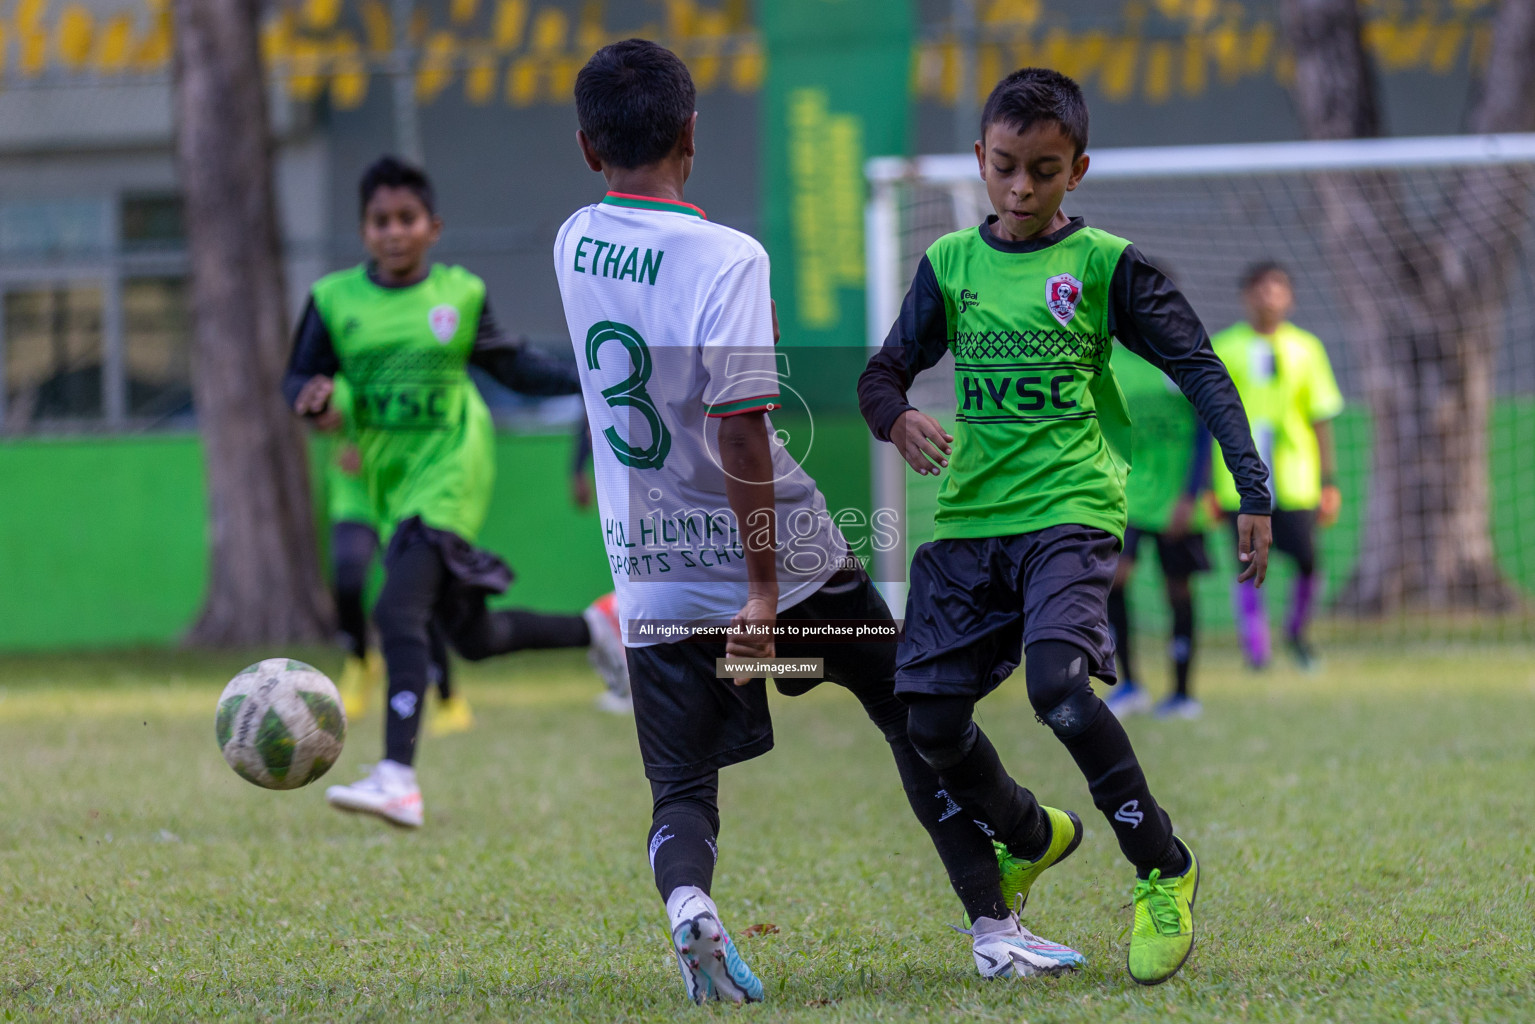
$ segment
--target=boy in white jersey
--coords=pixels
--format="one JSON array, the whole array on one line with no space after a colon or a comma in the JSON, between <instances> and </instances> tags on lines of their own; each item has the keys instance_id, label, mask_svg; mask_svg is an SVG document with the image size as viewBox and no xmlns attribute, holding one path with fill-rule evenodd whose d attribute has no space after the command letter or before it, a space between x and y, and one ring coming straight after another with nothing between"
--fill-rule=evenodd
<instances>
[{"instance_id":1,"label":"boy in white jersey","mask_svg":"<svg viewBox=\"0 0 1535 1024\"><path fill-rule=\"evenodd\" d=\"M780 405L767 254L754 239L709 221L681 196L694 158L694 87L678 57L652 42L629 40L600 49L577 76L578 141L587 164L609 182L605 200L572 214L555 241L554 258L592 430L599 507L625 633L636 726L654 807L648 850L690 999L761 1000L764 988L736 951L708 894L717 853L719 769L769 750L773 738L764 678L716 679L716 658L824 658L824 677L851 690L889 742L913 811L927 829L972 920L974 962L986 977L1018 977L1075 967L1079 954L1026 932L1002 900L999 871L987 837L951 803L905 734L905 708L894 694L893 643L775 643L770 629L779 621L891 623L889 611L832 522L815 483L771 437L767 413ZM786 696L808 691L820 678L777 681Z\"/></svg>"}]
</instances>

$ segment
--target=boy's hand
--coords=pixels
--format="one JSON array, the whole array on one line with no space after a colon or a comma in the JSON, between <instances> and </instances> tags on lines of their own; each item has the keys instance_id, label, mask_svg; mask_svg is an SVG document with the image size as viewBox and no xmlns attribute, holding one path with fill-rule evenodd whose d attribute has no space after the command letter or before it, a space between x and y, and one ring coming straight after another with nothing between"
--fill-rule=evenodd
<instances>
[{"instance_id":1,"label":"boy's hand","mask_svg":"<svg viewBox=\"0 0 1535 1024\"><path fill-rule=\"evenodd\" d=\"M905 412L897 419L891 431L891 440L911 467L921 475L939 475L941 468L948 465L947 457L951 452L953 437L947 433L935 419L914 409Z\"/></svg>"},{"instance_id":2,"label":"boy's hand","mask_svg":"<svg viewBox=\"0 0 1535 1024\"><path fill-rule=\"evenodd\" d=\"M775 657L776 648L772 633L776 622L776 596L755 592L750 594L744 606L732 619L732 632L727 639L726 650L727 657L745 659L770 659ZM743 631L743 627L748 624L767 627L766 632L749 634ZM743 686L751 680L752 676L738 676L732 679L736 686Z\"/></svg>"},{"instance_id":3,"label":"boy's hand","mask_svg":"<svg viewBox=\"0 0 1535 1024\"><path fill-rule=\"evenodd\" d=\"M1191 495L1182 495L1177 501L1174 507L1165 533L1170 540L1178 540L1183 538L1188 532L1193 516L1197 499Z\"/></svg>"},{"instance_id":4,"label":"boy's hand","mask_svg":"<svg viewBox=\"0 0 1535 1024\"><path fill-rule=\"evenodd\" d=\"M1317 518L1317 526L1324 528L1334 525L1338 520L1341 509L1341 493L1338 487L1334 485L1324 485L1322 489Z\"/></svg>"},{"instance_id":5,"label":"boy's hand","mask_svg":"<svg viewBox=\"0 0 1535 1024\"><path fill-rule=\"evenodd\" d=\"M361 473L361 465L360 452L356 445L348 443L343 446L337 456L336 461L339 468L348 475L355 476Z\"/></svg>"},{"instance_id":6,"label":"boy's hand","mask_svg":"<svg viewBox=\"0 0 1535 1024\"><path fill-rule=\"evenodd\" d=\"M330 400L335 390L333 378L323 375L316 375L308 380L303 386L294 402L294 411L300 415L311 418L317 428L324 430L333 430L339 428L342 423L341 413L330 407Z\"/></svg>"},{"instance_id":7,"label":"boy's hand","mask_svg":"<svg viewBox=\"0 0 1535 1024\"><path fill-rule=\"evenodd\" d=\"M589 507L592 499L592 485L584 471L577 471L572 478L572 499L577 508L584 510Z\"/></svg>"},{"instance_id":8,"label":"boy's hand","mask_svg":"<svg viewBox=\"0 0 1535 1024\"><path fill-rule=\"evenodd\" d=\"M1238 546L1238 558L1246 567L1238 576L1238 583L1254 580L1255 586L1261 587L1265 581L1270 547L1272 542L1271 518L1267 515L1239 514L1237 518Z\"/></svg>"}]
</instances>

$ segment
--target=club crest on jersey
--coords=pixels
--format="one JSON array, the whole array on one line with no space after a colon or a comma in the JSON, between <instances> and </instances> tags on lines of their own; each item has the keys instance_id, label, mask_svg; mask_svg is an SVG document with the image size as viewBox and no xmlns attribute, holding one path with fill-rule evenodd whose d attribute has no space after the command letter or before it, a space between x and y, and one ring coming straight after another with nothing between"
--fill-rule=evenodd
<instances>
[{"instance_id":1,"label":"club crest on jersey","mask_svg":"<svg viewBox=\"0 0 1535 1024\"><path fill-rule=\"evenodd\" d=\"M442 344L446 344L453 338L457 331L460 319L459 309L452 305L444 304L433 307L428 314L429 326L434 337Z\"/></svg>"},{"instance_id":2,"label":"club crest on jersey","mask_svg":"<svg viewBox=\"0 0 1535 1024\"><path fill-rule=\"evenodd\" d=\"M1064 327L1074 316L1082 294L1082 283L1069 274L1061 274L1050 278L1046 283L1046 304L1052 314Z\"/></svg>"}]
</instances>

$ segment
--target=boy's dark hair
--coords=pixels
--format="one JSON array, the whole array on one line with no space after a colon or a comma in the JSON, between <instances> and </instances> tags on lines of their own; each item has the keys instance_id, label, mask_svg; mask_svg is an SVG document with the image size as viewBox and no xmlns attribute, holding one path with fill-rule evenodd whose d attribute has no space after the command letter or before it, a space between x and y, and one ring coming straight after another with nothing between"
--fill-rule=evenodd
<instances>
[{"instance_id":1,"label":"boy's dark hair","mask_svg":"<svg viewBox=\"0 0 1535 1024\"><path fill-rule=\"evenodd\" d=\"M360 216L365 216L367 205L380 188L388 187L408 189L417 196L429 213L435 215L435 193L429 178L421 168L392 155L383 155L365 169L359 181Z\"/></svg>"},{"instance_id":2,"label":"boy's dark hair","mask_svg":"<svg viewBox=\"0 0 1535 1024\"><path fill-rule=\"evenodd\" d=\"M1272 276L1279 276L1284 278L1287 283L1291 280L1288 272L1284 266L1277 261L1267 260L1252 264L1246 269L1241 280L1241 287L1244 292L1253 287L1266 278Z\"/></svg>"},{"instance_id":3,"label":"boy's dark hair","mask_svg":"<svg viewBox=\"0 0 1535 1024\"><path fill-rule=\"evenodd\" d=\"M658 162L671 153L695 109L696 90L687 67L673 52L649 40L629 39L600 48L578 73L574 90L579 126L603 163L630 170Z\"/></svg>"},{"instance_id":4,"label":"boy's dark hair","mask_svg":"<svg viewBox=\"0 0 1535 1024\"><path fill-rule=\"evenodd\" d=\"M1074 80L1052 69L1026 66L1006 76L994 87L983 108L981 124L982 139L991 124L1004 124L1022 133L1039 121L1055 121L1072 142L1078 157L1084 152L1088 144L1089 114L1086 102L1080 88Z\"/></svg>"}]
</instances>

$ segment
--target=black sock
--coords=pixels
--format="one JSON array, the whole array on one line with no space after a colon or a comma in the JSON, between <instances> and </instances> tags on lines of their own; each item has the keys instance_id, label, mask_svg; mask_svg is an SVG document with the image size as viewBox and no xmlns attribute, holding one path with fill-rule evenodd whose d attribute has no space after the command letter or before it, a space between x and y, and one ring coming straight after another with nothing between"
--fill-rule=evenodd
<instances>
[{"instance_id":1,"label":"black sock","mask_svg":"<svg viewBox=\"0 0 1535 1024\"><path fill-rule=\"evenodd\" d=\"M971 720L974 701L968 697L922 697L911 702L908 731L916 750L937 772L947 794L1002 841L1015 856L1035 860L1047 848L1050 838L1050 822L1031 792L1017 784L1007 772L989 739Z\"/></svg>"},{"instance_id":2,"label":"black sock","mask_svg":"<svg viewBox=\"0 0 1535 1024\"><path fill-rule=\"evenodd\" d=\"M719 829L717 802L718 773L711 772L701 778L679 782L651 782L654 806L653 821L648 837L648 853L657 888L663 901L679 886L695 886L706 893L710 892L717 855L717 836Z\"/></svg>"},{"instance_id":3,"label":"black sock","mask_svg":"<svg viewBox=\"0 0 1535 1024\"><path fill-rule=\"evenodd\" d=\"M445 702L451 699L453 691L450 659L442 629L435 621L429 629L429 648L431 680L436 687L440 699Z\"/></svg>"},{"instance_id":4,"label":"black sock","mask_svg":"<svg viewBox=\"0 0 1535 1024\"><path fill-rule=\"evenodd\" d=\"M1173 660L1176 694L1185 698L1189 696L1189 680L1195 632L1195 619L1191 594L1186 591L1171 597L1172 625L1171 655Z\"/></svg>"},{"instance_id":5,"label":"black sock","mask_svg":"<svg viewBox=\"0 0 1535 1024\"><path fill-rule=\"evenodd\" d=\"M1116 586L1110 589L1107 603L1109 624L1113 635L1120 668L1120 682L1135 682L1132 643L1127 602L1124 587Z\"/></svg>"},{"instance_id":6,"label":"black sock","mask_svg":"<svg viewBox=\"0 0 1535 1024\"><path fill-rule=\"evenodd\" d=\"M1090 687L1087 654L1074 644L1052 639L1029 644L1025 651L1026 679L1030 699L1041 722L1050 727L1072 756L1086 780L1095 805L1105 815L1125 855L1142 875L1165 862L1172 833L1170 819L1155 801L1123 726Z\"/></svg>"},{"instance_id":7,"label":"black sock","mask_svg":"<svg viewBox=\"0 0 1535 1024\"><path fill-rule=\"evenodd\" d=\"M401 764L412 765L421 721L421 708L427 688L430 665L427 643L421 638L385 636L383 645L388 677L388 697L385 713L385 758Z\"/></svg>"},{"instance_id":8,"label":"black sock","mask_svg":"<svg viewBox=\"0 0 1535 1024\"><path fill-rule=\"evenodd\" d=\"M338 626L350 655L359 658L365 657L368 645L368 632L364 598L369 569L377 552L378 534L369 526L357 522L343 521L333 525L331 532L331 555Z\"/></svg>"},{"instance_id":9,"label":"black sock","mask_svg":"<svg viewBox=\"0 0 1535 1024\"><path fill-rule=\"evenodd\" d=\"M892 695L885 701L866 701L864 707L889 742L902 785L916 818L929 834L955 892L972 921L980 917L1005 918L1009 912L1002 897L998 867L991 842L943 785L938 773L918 754L907 733L907 709Z\"/></svg>"}]
</instances>

